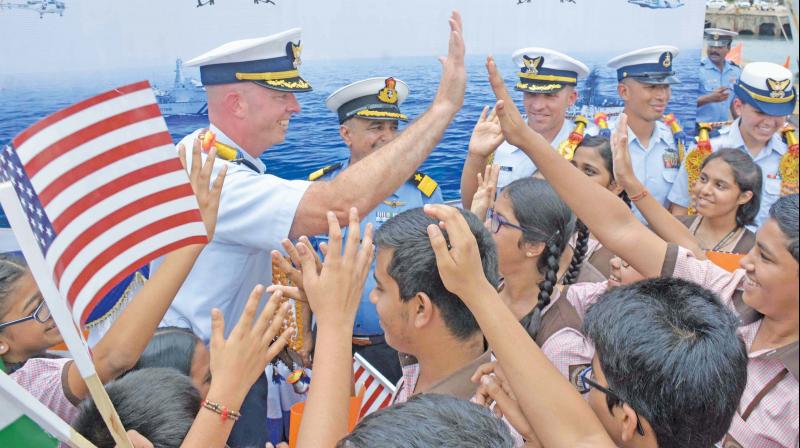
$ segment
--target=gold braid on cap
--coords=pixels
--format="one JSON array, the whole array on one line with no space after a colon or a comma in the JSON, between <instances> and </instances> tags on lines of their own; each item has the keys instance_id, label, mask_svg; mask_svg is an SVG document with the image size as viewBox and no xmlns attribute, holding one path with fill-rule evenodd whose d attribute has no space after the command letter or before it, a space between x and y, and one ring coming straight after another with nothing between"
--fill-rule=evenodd
<instances>
[{"instance_id":1,"label":"gold braid on cap","mask_svg":"<svg viewBox=\"0 0 800 448\"><path fill-rule=\"evenodd\" d=\"M686 167L688 180L688 192L690 197L692 197L693 186L700 176L701 167L706 158L712 153L712 148L710 142L710 134L711 126L707 123L700 123L696 147L686 157L684 162ZM696 211L694 204L694 199L692 199L688 212L689 215L694 215Z\"/></svg>"},{"instance_id":2,"label":"gold braid on cap","mask_svg":"<svg viewBox=\"0 0 800 448\"><path fill-rule=\"evenodd\" d=\"M789 148L782 158L780 164L781 188L781 195L784 196L798 193L798 138L795 133L795 129L791 124L786 124L781 131Z\"/></svg>"}]
</instances>

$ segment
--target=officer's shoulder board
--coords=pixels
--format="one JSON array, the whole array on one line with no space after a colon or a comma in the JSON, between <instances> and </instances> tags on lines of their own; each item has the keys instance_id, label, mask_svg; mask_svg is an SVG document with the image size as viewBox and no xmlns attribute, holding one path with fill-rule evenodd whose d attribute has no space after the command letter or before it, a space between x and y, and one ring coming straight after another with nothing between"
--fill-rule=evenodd
<instances>
[{"instance_id":1,"label":"officer's shoulder board","mask_svg":"<svg viewBox=\"0 0 800 448\"><path fill-rule=\"evenodd\" d=\"M311 173L308 177L308 181L315 181L319 179L332 171L340 169L342 165L341 161L336 163L332 164L319 169Z\"/></svg>"},{"instance_id":2,"label":"officer's shoulder board","mask_svg":"<svg viewBox=\"0 0 800 448\"><path fill-rule=\"evenodd\" d=\"M408 181L412 183L427 197L431 197L435 191L439 184L432 178L426 174L419 171L416 171Z\"/></svg>"}]
</instances>

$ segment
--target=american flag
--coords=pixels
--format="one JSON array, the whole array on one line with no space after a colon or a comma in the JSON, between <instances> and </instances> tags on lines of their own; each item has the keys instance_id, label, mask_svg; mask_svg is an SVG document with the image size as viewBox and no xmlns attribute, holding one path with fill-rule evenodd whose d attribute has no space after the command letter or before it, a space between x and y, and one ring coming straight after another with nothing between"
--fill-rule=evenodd
<instances>
[{"instance_id":1,"label":"american flag","mask_svg":"<svg viewBox=\"0 0 800 448\"><path fill-rule=\"evenodd\" d=\"M180 162L149 83L144 81L106 92L62 110L36 123L18 135L0 154L0 180L11 182L59 290L71 308L73 320L81 326L99 301L120 281L151 260L185 245L207 242L207 236L193 191Z\"/></svg>"},{"instance_id":2,"label":"american flag","mask_svg":"<svg viewBox=\"0 0 800 448\"><path fill-rule=\"evenodd\" d=\"M364 390L364 396L359 416L359 420L372 413L388 406L395 391L395 387L368 362L360 355L357 352L354 356L353 368L356 394L360 394Z\"/></svg>"}]
</instances>

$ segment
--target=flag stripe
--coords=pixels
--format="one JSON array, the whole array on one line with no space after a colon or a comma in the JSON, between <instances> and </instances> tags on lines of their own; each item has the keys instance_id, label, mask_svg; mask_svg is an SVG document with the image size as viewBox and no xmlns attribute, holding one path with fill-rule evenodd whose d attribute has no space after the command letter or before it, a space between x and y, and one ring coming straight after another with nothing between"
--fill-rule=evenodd
<instances>
[{"instance_id":1,"label":"flag stripe","mask_svg":"<svg viewBox=\"0 0 800 448\"><path fill-rule=\"evenodd\" d=\"M121 87L86 100L61 110L34 124L21 133L12 140L12 145L18 148L35 135L46 129L48 127L66 118L79 113L99 104L139 91L145 91L151 93L149 82L145 81L141 81L136 83Z\"/></svg>"},{"instance_id":2,"label":"flag stripe","mask_svg":"<svg viewBox=\"0 0 800 448\"><path fill-rule=\"evenodd\" d=\"M191 186L186 183L151 194L125 206L101 219L87 229L71 242L54 266L56 282L58 283L64 270L85 247L108 230L127 219L145 210L149 209L162 203L185 197L194 198Z\"/></svg>"},{"instance_id":3,"label":"flag stripe","mask_svg":"<svg viewBox=\"0 0 800 448\"><path fill-rule=\"evenodd\" d=\"M43 188L37 187L42 205L47 206L52 199L72 184L86 177L108 165L135 154L155 147L168 145L172 143L171 137L166 131L134 140L110 149L105 152L94 157L67 171Z\"/></svg>"},{"instance_id":4,"label":"flag stripe","mask_svg":"<svg viewBox=\"0 0 800 448\"><path fill-rule=\"evenodd\" d=\"M143 256L130 264L118 274L110 279L95 295L84 309L83 313L80 317L81 322L86 321L94 308L97 304L108 292L128 275L155 258L165 255L184 246L195 244L205 244L208 242L207 237L199 236L194 236L179 240Z\"/></svg>"},{"instance_id":5,"label":"flag stripe","mask_svg":"<svg viewBox=\"0 0 800 448\"><path fill-rule=\"evenodd\" d=\"M123 190L144 180L152 178L174 171L179 167L182 169L180 162L175 158L171 158L133 171L118 179L108 183L97 189L90 195L88 195L75 202L67 208L53 220L53 227L58 233L72 220L85 211L105 198L113 194Z\"/></svg>"},{"instance_id":6,"label":"flag stripe","mask_svg":"<svg viewBox=\"0 0 800 448\"><path fill-rule=\"evenodd\" d=\"M42 150L24 165L29 177L34 178L39 171L46 165L77 147L102 135L127 125L131 122L153 118L161 116L158 104L151 104L142 107L121 113L105 119L71 134Z\"/></svg>"},{"instance_id":7,"label":"flag stripe","mask_svg":"<svg viewBox=\"0 0 800 448\"><path fill-rule=\"evenodd\" d=\"M370 409L371 408L373 404L380 395L380 390L376 390L376 391L372 393L372 394L366 402L362 404L361 413L361 417L365 416L365 411Z\"/></svg>"},{"instance_id":8,"label":"flag stripe","mask_svg":"<svg viewBox=\"0 0 800 448\"><path fill-rule=\"evenodd\" d=\"M365 370L364 366L360 365L356 371L355 374L356 381L360 381L359 380L361 376L364 372Z\"/></svg>"},{"instance_id":9,"label":"flag stripe","mask_svg":"<svg viewBox=\"0 0 800 448\"><path fill-rule=\"evenodd\" d=\"M132 217L116 225L99 236L82 249L74 260L64 271L58 283L60 290L64 291L71 304L75 297L66 293L71 290L82 272L86 272L87 266L106 251L114 247L124 250L130 246L119 244L129 238L134 231L140 230L175 215L188 211L197 210L197 203L194 197L178 199L144 210ZM149 237L152 233L143 237Z\"/></svg>"},{"instance_id":10,"label":"flag stripe","mask_svg":"<svg viewBox=\"0 0 800 448\"><path fill-rule=\"evenodd\" d=\"M175 227L154 235L145 241L119 253L113 260L100 268L91 278L86 287L82 289L73 304L73 317L78 321L83 318L84 314L78 311L88 308L88 304L95 298L94 291L98 290L105 285L120 272L124 272L125 267L130 266L132 260L138 260L145 257L152 252L153 247L161 247L171 243L178 239L188 236L193 237L199 234L198 230L204 230L203 224L198 222L191 222L181 226ZM207 237L203 236L201 242L207 242ZM126 273L131 274L133 268Z\"/></svg>"},{"instance_id":11,"label":"flag stripe","mask_svg":"<svg viewBox=\"0 0 800 448\"><path fill-rule=\"evenodd\" d=\"M54 240L48 251L46 258L50 266L55 266L57 261L62 255L73 239L78 237L85 229L91 226L97 221L111 214L133 202L144 195L155 193L163 189L167 189L186 184L186 173L177 171L170 172L148 179L107 197L89 208L67 224L59 234L59 238Z\"/></svg>"},{"instance_id":12,"label":"flag stripe","mask_svg":"<svg viewBox=\"0 0 800 448\"><path fill-rule=\"evenodd\" d=\"M167 217L134 231L110 246L98 256L93 258L80 273L67 291L67 299L69 304L74 304L79 292L84 289L84 286L98 274L100 269L106 267L111 261L150 238L175 227L194 222L200 219L199 210L189 210ZM126 275L131 273L127 271Z\"/></svg>"},{"instance_id":13,"label":"flag stripe","mask_svg":"<svg viewBox=\"0 0 800 448\"><path fill-rule=\"evenodd\" d=\"M149 119L136 122L120 128L98 137L79 146L60 157L40 170L32 181L33 187L40 192L64 173L89 160L114 148L122 146L137 139L160 133L166 132L161 117Z\"/></svg>"}]
</instances>

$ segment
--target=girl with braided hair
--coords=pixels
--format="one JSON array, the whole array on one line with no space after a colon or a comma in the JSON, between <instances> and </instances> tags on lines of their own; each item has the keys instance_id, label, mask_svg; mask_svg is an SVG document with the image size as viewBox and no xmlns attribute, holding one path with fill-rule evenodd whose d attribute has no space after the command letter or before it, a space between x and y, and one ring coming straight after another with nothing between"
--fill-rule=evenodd
<instances>
[{"instance_id":1,"label":"girl with braided hair","mask_svg":"<svg viewBox=\"0 0 800 448\"><path fill-rule=\"evenodd\" d=\"M522 178L514 181L505 188L490 211L488 223L497 247L499 270L503 278L499 290L500 296L543 351L564 376L568 378L573 370L591 362L593 350L580 332L580 319L568 301L558 299L565 293L558 285L560 262L575 228L575 216L567 205L559 198L546 181L533 178Z\"/></svg>"}]
</instances>

